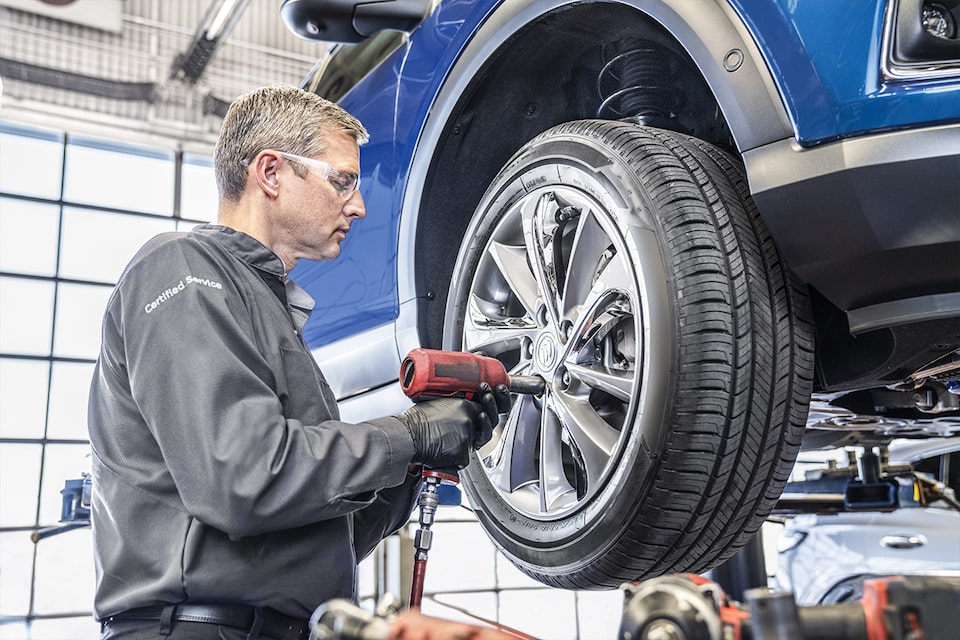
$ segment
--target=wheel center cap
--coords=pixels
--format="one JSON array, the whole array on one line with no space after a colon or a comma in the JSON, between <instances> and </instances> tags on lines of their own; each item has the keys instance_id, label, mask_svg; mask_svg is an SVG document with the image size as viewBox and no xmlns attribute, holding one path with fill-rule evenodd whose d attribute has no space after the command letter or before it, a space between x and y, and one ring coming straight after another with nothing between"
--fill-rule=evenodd
<instances>
[{"instance_id":1,"label":"wheel center cap","mask_svg":"<svg viewBox=\"0 0 960 640\"><path fill-rule=\"evenodd\" d=\"M541 372L549 372L554 368L558 354L558 350L556 342L554 338L551 334L545 333L538 338L535 349L535 357L537 365Z\"/></svg>"}]
</instances>

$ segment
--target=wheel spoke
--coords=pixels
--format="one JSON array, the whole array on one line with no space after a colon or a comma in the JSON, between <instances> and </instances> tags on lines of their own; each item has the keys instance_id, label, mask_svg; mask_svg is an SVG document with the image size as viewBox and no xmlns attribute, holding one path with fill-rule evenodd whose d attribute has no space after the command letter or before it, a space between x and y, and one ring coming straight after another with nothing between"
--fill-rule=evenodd
<instances>
[{"instance_id":1,"label":"wheel spoke","mask_svg":"<svg viewBox=\"0 0 960 640\"><path fill-rule=\"evenodd\" d=\"M542 513L548 513L554 505L566 495L575 491L566 478L563 467L563 460L562 425L556 414L548 410L544 410L542 414L540 434L540 508Z\"/></svg>"},{"instance_id":2,"label":"wheel spoke","mask_svg":"<svg viewBox=\"0 0 960 640\"><path fill-rule=\"evenodd\" d=\"M620 433L600 417L588 402L563 393L557 393L552 396L550 406L564 426L583 463L588 488L597 485L616 446Z\"/></svg>"},{"instance_id":3,"label":"wheel spoke","mask_svg":"<svg viewBox=\"0 0 960 640\"><path fill-rule=\"evenodd\" d=\"M540 420L540 412L531 397L521 395L515 404L513 410L509 413L501 435L495 446L489 453L482 455L489 477L500 490L506 493L511 493L521 487L535 482L538 477L538 470L535 463L536 455L536 444Z\"/></svg>"},{"instance_id":4,"label":"wheel spoke","mask_svg":"<svg viewBox=\"0 0 960 640\"><path fill-rule=\"evenodd\" d=\"M521 208L524 238L527 252L539 290L546 308L549 321L556 327L558 320L556 276L553 263L552 231L548 225L550 214L556 207L553 195L548 193L541 196L534 201L530 198Z\"/></svg>"},{"instance_id":5,"label":"wheel spoke","mask_svg":"<svg viewBox=\"0 0 960 640\"><path fill-rule=\"evenodd\" d=\"M629 268L625 257L619 256L614 256L604 264L591 288L591 292L588 297L594 296L593 292L602 292L614 290L625 292L632 291L636 288L634 281L632 272Z\"/></svg>"},{"instance_id":6,"label":"wheel spoke","mask_svg":"<svg viewBox=\"0 0 960 640\"><path fill-rule=\"evenodd\" d=\"M563 297L563 311L565 316L569 317L587 296L594 284L594 279L606 251L610 245L610 239L592 213L583 212L579 218L576 234L571 251L571 258L567 269Z\"/></svg>"},{"instance_id":7,"label":"wheel spoke","mask_svg":"<svg viewBox=\"0 0 960 640\"><path fill-rule=\"evenodd\" d=\"M540 295L535 277L530 271L527 260L527 253L524 247L512 246L497 242L492 242L490 246L490 254L508 285L531 317L535 315L537 301Z\"/></svg>"},{"instance_id":8,"label":"wheel spoke","mask_svg":"<svg viewBox=\"0 0 960 640\"><path fill-rule=\"evenodd\" d=\"M566 368L574 380L581 382L590 387L604 391L623 403L628 403L631 399L635 384L635 371L628 369L612 369L597 365L582 365L574 363L569 363Z\"/></svg>"},{"instance_id":9,"label":"wheel spoke","mask_svg":"<svg viewBox=\"0 0 960 640\"><path fill-rule=\"evenodd\" d=\"M596 344L603 340L615 326L623 322L623 317L630 311L625 305L624 297L630 289L626 287L627 272L618 259L607 264L589 290L580 308L580 314L574 319L570 339L567 344L564 359L580 362L582 356L578 353L591 344Z\"/></svg>"}]
</instances>

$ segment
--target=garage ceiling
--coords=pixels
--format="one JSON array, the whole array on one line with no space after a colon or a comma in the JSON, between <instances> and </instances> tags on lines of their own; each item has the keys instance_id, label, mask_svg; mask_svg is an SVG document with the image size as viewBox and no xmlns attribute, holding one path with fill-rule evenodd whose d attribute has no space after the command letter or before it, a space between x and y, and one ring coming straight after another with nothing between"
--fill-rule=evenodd
<instances>
[{"instance_id":1,"label":"garage ceiling","mask_svg":"<svg viewBox=\"0 0 960 640\"><path fill-rule=\"evenodd\" d=\"M300 40L285 28L278 12L283 0L0 0L0 77L3 81L0 114L2 119L90 132L105 128L206 146L212 143L226 105L237 96L261 85L299 84L326 49L326 45Z\"/></svg>"}]
</instances>

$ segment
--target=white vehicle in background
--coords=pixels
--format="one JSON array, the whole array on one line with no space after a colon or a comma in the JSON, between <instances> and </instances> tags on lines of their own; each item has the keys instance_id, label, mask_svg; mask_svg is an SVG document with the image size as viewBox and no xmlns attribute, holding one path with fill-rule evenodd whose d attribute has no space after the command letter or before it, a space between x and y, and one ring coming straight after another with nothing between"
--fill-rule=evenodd
<instances>
[{"instance_id":1,"label":"white vehicle in background","mask_svg":"<svg viewBox=\"0 0 960 640\"><path fill-rule=\"evenodd\" d=\"M960 505L956 497L960 490L960 437L911 441L899 440L889 445L889 460L881 464L884 474L877 479L877 486L886 486L896 493L896 506L852 510L837 500L843 487L859 476L855 465L808 471L805 481L789 483L780 511L795 509L798 513L787 518L778 541L777 567L773 582L775 589L792 592L800 605L831 604L857 600L862 596L862 581L873 577L916 574L960 574ZM911 467L918 477L916 482L910 473Z\"/></svg>"}]
</instances>

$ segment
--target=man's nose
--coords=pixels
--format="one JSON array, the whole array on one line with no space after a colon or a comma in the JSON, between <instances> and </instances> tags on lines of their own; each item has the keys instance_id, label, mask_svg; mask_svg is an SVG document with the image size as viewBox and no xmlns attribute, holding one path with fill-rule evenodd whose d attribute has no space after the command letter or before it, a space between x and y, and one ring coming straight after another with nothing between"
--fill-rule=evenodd
<instances>
[{"instance_id":1,"label":"man's nose","mask_svg":"<svg viewBox=\"0 0 960 640\"><path fill-rule=\"evenodd\" d=\"M347 217L360 219L366 216L365 204L359 190L355 190L350 197L345 203L343 209L343 214Z\"/></svg>"}]
</instances>

